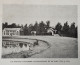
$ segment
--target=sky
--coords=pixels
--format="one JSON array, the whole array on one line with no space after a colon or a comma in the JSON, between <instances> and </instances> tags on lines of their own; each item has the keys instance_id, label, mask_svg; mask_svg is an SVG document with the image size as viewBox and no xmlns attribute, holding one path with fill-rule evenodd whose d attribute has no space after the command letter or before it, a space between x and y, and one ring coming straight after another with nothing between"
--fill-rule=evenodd
<instances>
[{"instance_id":1,"label":"sky","mask_svg":"<svg viewBox=\"0 0 80 65\"><path fill-rule=\"evenodd\" d=\"M26 24L30 25L28 24L33 24L37 21L39 24L42 20L43 22L44 20L45 24L48 19L50 22L50 26L54 26L59 22L63 25L67 20L69 25L73 22L75 22L77 26L77 6L75 5L3 5L3 17L2 22L8 22L10 24L14 23L22 25L21 24L25 25Z\"/></svg>"}]
</instances>

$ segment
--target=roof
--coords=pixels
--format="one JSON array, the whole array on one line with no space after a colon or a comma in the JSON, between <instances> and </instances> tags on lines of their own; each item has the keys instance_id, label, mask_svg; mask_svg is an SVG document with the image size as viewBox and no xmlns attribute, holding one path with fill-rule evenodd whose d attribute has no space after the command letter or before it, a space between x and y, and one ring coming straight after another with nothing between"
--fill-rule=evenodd
<instances>
[{"instance_id":1,"label":"roof","mask_svg":"<svg viewBox=\"0 0 80 65\"><path fill-rule=\"evenodd\" d=\"M2 30L20 30L22 28L5 28Z\"/></svg>"},{"instance_id":2,"label":"roof","mask_svg":"<svg viewBox=\"0 0 80 65\"><path fill-rule=\"evenodd\" d=\"M47 29L50 30L54 31L55 29L51 27Z\"/></svg>"}]
</instances>

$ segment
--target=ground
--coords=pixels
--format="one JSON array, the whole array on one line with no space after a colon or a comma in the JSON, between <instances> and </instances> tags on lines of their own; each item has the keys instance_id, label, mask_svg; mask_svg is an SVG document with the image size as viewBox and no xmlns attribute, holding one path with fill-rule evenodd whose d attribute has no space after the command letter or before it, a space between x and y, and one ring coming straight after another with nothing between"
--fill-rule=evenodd
<instances>
[{"instance_id":1,"label":"ground","mask_svg":"<svg viewBox=\"0 0 80 65\"><path fill-rule=\"evenodd\" d=\"M37 54L35 54L29 57L30 58L77 58L78 56L78 45L77 38L64 37L60 37L48 36L20 36L17 38L24 38L37 39L42 40L48 42L48 43L50 47L46 50L43 52L41 52Z\"/></svg>"}]
</instances>

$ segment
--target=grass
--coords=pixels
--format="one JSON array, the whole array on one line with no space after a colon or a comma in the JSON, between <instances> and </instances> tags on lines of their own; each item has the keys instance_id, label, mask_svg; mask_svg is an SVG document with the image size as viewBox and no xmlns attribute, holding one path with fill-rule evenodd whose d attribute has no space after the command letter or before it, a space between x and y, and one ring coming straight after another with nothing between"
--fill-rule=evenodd
<instances>
[{"instance_id":1,"label":"grass","mask_svg":"<svg viewBox=\"0 0 80 65\"><path fill-rule=\"evenodd\" d=\"M3 58L27 58L32 56L33 55L38 54L42 52L48 48L50 46L46 45L49 44L44 41L40 40L37 40L35 43L34 39L28 39L30 40L26 39L24 39L20 40L22 39L17 39L19 38L15 39L11 39L14 41L16 40L20 42L21 41L22 43L22 40L24 41L25 42L29 41L28 42L30 41L31 43L33 40L33 44L36 43L35 46L31 47L30 50L25 50L24 48L24 51L11 53L8 54L4 49L3 52L5 51L7 54L3 54L2 57ZM7 40L11 41L10 37L9 39L4 39ZM36 40L36 39L35 38L35 40ZM37 45L36 46L36 44L37 44ZM9 51L9 50L8 49L8 51ZM11 50L10 49L10 51L11 51ZM26 40L27 40L27 41L26 41Z\"/></svg>"},{"instance_id":2,"label":"grass","mask_svg":"<svg viewBox=\"0 0 80 65\"><path fill-rule=\"evenodd\" d=\"M18 36L18 38L22 39L20 40L25 39L36 39L40 40L45 41L48 46L50 45L50 48L43 47L46 45L43 43L41 41L39 42L40 44L39 45L42 43L43 44L44 44L44 45L39 46L36 46L33 51L32 55L29 55L30 58L78 58L78 42L77 38L64 37L60 37L48 36ZM44 50L43 52L43 49L47 49L48 50ZM23 57L26 57L24 54ZM40 49L41 51L39 51ZM35 51L36 53L34 53ZM36 52L36 51L37 51L38 52Z\"/></svg>"}]
</instances>

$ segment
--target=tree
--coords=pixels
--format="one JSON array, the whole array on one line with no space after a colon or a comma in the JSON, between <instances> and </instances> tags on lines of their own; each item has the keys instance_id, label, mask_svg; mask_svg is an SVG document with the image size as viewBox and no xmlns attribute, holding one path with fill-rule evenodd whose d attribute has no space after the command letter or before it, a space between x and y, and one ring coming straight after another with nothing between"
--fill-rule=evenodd
<instances>
[{"instance_id":1,"label":"tree","mask_svg":"<svg viewBox=\"0 0 80 65\"><path fill-rule=\"evenodd\" d=\"M36 32L38 28L38 24L36 20L36 23L34 25L34 29Z\"/></svg>"},{"instance_id":2,"label":"tree","mask_svg":"<svg viewBox=\"0 0 80 65\"><path fill-rule=\"evenodd\" d=\"M73 29L75 29L75 23L74 22L72 23L70 28Z\"/></svg>"},{"instance_id":3,"label":"tree","mask_svg":"<svg viewBox=\"0 0 80 65\"><path fill-rule=\"evenodd\" d=\"M24 35L26 35L28 34L28 28L26 23L23 29L24 33Z\"/></svg>"},{"instance_id":4,"label":"tree","mask_svg":"<svg viewBox=\"0 0 80 65\"><path fill-rule=\"evenodd\" d=\"M4 28L4 23L2 23L2 31Z\"/></svg>"},{"instance_id":5,"label":"tree","mask_svg":"<svg viewBox=\"0 0 80 65\"><path fill-rule=\"evenodd\" d=\"M73 22L70 27L69 32L69 36L72 37L77 37L77 27L75 27L75 23Z\"/></svg>"},{"instance_id":6,"label":"tree","mask_svg":"<svg viewBox=\"0 0 80 65\"><path fill-rule=\"evenodd\" d=\"M21 26L19 24L15 27L20 28L21 28Z\"/></svg>"},{"instance_id":7,"label":"tree","mask_svg":"<svg viewBox=\"0 0 80 65\"><path fill-rule=\"evenodd\" d=\"M37 22L36 20L36 22L33 27L35 28L32 30L36 31L36 34L39 34L39 26Z\"/></svg>"},{"instance_id":8,"label":"tree","mask_svg":"<svg viewBox=\"0 0 80 65\"><path fill-rule=\"evenodd\" d=\"M7 21L6 23L5 21L5 27L9 26L8 25Z\"/></svg>"},{"instance_id":9,"label":"tree","mask_svg":"<svg viewBox=\"0 0 80 65\"><path fill-rule=\"evenodd\" d=\"M79 37L78 36L78 31L76 30L78 30L76 26L75 31L75 38Z\"/></svg>"},{"instance_id":10,"label":"tree","mask_svg":"<svg viewBox=\"0 0 80 65\"><path fill-rule=\"evenodd\" d=\"M11 26L11 28L16 28L17 27L16 23L12 23Z\"/></svg>"},{"instance_id":11,"label":"tree","mask_svg":"<svg viewBox=\"0 0 80 65\"><path fill-rule=\"evenodd\" d=\"M23 28L23 25L21 23L21 28Z\"/></svg>"},{"instance_id":12,"label":"tree","mask_svg":"<svg viewBox=\"0 0 80 65\"><path fill-rule=\"evenodd\" d=\"M42 35L45 33L45 25L43 21L42 20L39 24L39 34Z\"/></svg>"},{"instance_id":13,"label":"tree","mask_svg":"<svg viewBox=\"0 0 80 65\"><path fill-rule=\"evenodd\" d=\"M33 32L33 25L31 23L28 27L28 33L30 36L31 32L32 30Z\"/></svg>"},{"instance_id":14,"label":"tree","mask_svg":"<svg viewBox=\"0 0 80 65\"><path fill-rule=\"evenodd\" d=\"M68 35L69 27L68 22L64 23L64 25L62 31L63 34Z\"/></svg>"},{"instance_id":15,"label":"tree","mask_svg":"<svg viewBox=\"0 0 80 65\"><path fill-rule=\"evenodd\" d=\"M60 33L62 28L62 27L61 23L58 22L56 26L55 27L56 31L57 29L57 33Z\"/></svg>"},{"instance_id":16,"label":"tree","mask_svg":"<svg viewBox=\"0 0 80 65\"><path fill-rule=\"evenodd\" d=\"M1 24L3 25L3 29L8 27L8 23L6 22Z\"/></svg>"},{"instance_id":17,"label":"tree","mask_svg":"<svg viewBox=\"0 0 80 65\"><path fill-rule=\"evenodd\" d=\"M46 28L48 29L50 26L50 21L46 21Z\"/></svg>"}]
</instances>

